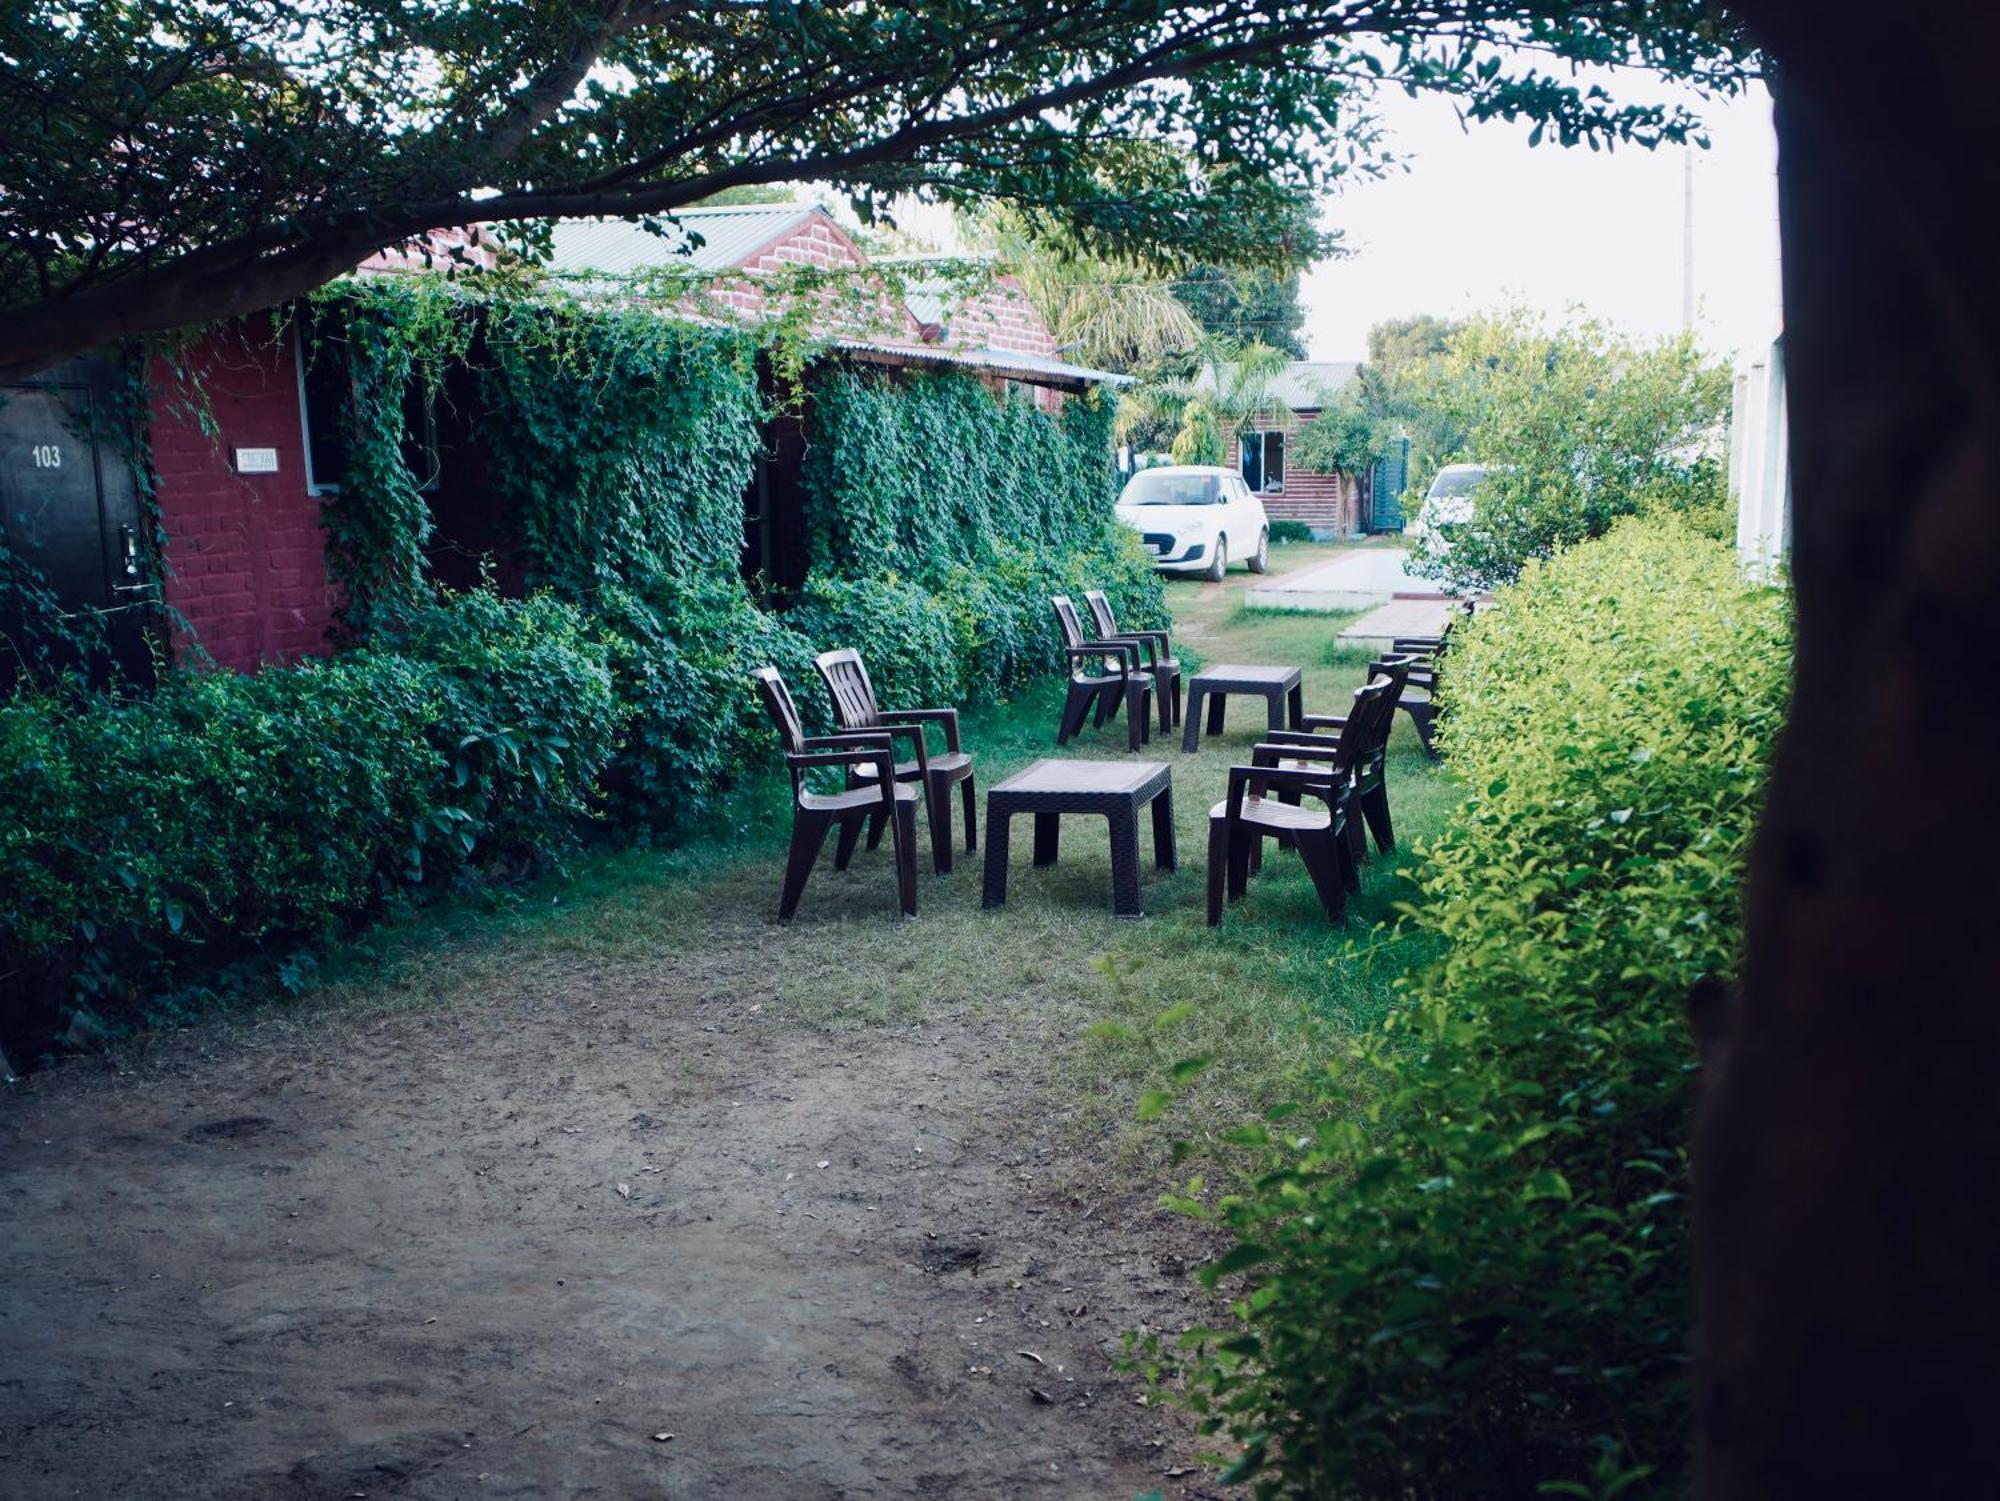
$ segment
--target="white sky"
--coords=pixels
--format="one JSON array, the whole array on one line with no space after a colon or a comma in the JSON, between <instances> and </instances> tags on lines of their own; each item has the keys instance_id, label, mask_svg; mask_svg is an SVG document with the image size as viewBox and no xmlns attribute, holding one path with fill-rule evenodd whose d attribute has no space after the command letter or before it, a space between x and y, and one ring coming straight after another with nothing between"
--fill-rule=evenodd
<instances>
[{"instance_id":1,"label":"white sky","mask_svg":"<svg viewBox=\"0 0 2000 1501\"><path fill-rule=\"evenodd\" d=\"M1527 125L1460 124L1448 100L1385 93L1378 105L1389 145L1407 166L1376 182L1358 179L1324 205L1323 226L1343 231L1350 256L1313 267L1302 283L1308 353L1320 360L1363 359L1367 327L1386 318L1416 314L1461 315L1517 302L1555 317L1574 304L1633 336L1658 336L1678 331L1682 314L1684 152L1678 148L1603 151L1526 143ZM1778 330L1779 302L1774 139L1768 94L1760 87L1747 97L1698 105L1713 148L1694 152L1696 330L1705 345L1725 355L1763 345ZM1610 85L1615 97L1640 96L1626 79Z\"/></svg>"}]
</instances>

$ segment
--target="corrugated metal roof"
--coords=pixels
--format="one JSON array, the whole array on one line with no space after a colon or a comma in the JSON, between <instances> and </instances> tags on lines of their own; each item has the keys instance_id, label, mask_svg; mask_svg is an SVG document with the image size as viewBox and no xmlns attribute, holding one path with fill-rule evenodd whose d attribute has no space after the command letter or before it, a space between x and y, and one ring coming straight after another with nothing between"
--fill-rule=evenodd
<instances>
[{"instance_id":1,"label":"corrugated metal roof","mask_svg":"<svg viewBox=\"0 0 2000 1501\"><path fill-rule=\"evenodd\" d=\"M1135 384L1133 377L1076 365L1045 356L986 348L948 348L941 346L911 346L878 341L845 339L835 341L835 347L844 351L891 357L903 362L980 369L1033 382L1057 381L1075 384L1103 384L1115 387Z\"/></svg>"},{"instance_id":2,"label":"corrugated metal roof","mask_svg":"<svg viewBox=\"0 0 2000 1501\"><path fill-rule=\"evenodd\" d=\"M617 273L656 267L685 267L713 271L736 267L769 242L788 234L825 209L814 203L751 205L682 210L678 215L679 229L669 222L660 236L635 223L621 220L572 220L558 222L553 229L553 267L558 270Z\"/></svg>"},{"instance_id":3,"label":"corrugated metal roof","mask_svg":"<svg viewBox=\"0 0 2000 1501\"><path fill-rule=\"evenodd\" d=\"M1289 364L1272 382L1271 394L1293 410L1321 407L1324 392L1337 392L1355 377L1360 363L1355 361L1332 362L1297 361Z\"/></svg>"}]
</instances>

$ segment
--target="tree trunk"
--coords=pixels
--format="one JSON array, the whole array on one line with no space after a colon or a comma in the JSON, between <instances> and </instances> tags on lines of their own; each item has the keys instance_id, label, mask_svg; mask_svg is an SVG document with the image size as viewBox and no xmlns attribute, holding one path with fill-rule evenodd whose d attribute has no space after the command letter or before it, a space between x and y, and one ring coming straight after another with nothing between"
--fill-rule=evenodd
<instances>
[{"instance_id":1,"label":"tree trunk","mask_svg":"<svg viewBox=\"0 0 2000 1501\"><path fill-rule=\"evenodd\" d=\"M2000 930L1993 838L2000 820L2000 335L1986 233L2000 151L1978 5L1915 4L1887 34L1848 0L1741 0L1776 58L1797 618L1796 692L1751 867L1744 994L1708 1067L1696 1151L1699 1490L1708 1501L1990 1494L1996 1482L1988 1429L2000 1350Z\"/></svg>"}]
</instances>

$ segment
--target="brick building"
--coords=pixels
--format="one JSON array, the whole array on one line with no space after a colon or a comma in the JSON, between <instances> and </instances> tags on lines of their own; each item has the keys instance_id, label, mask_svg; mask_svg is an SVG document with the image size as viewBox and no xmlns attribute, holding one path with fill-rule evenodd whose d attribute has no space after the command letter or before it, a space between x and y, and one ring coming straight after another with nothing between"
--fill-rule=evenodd
<instances>
[{"instance_id":1,"label":"brick building","mask_svg":"<svg viewBox=\"0 0 2000 1501\"><path fill-rule=\"evenodd\" d=\"M144 421L167 568L157 582L143 577L142 516L114 416L119 378L109 359L75 360L25 385L0 391L0 516L8 549L44 574L65 607L98 613L112 630L114 658L132 675L144 675L147 631L163 606L175 649L185 660L197 646L219 665L244 670L328 650L340 602L327 568L321 513L327 485L326 439L340 396L303 352L297 318L257 316L205 337L180 354L200 393L161 361L150 368ZM828 291L824 324L840 359L907 368L963 368L992 384L1023 386L1047 409L1109 376L1065 363L1025 296L1004 278L974 296L956 296L915 262L875 294ZM663 238L623 222L561 224L554 231L557 270L618 273L655 265L744 274L717 284L704 304L753 321L768 308L762 280L789 267L867 270L869 260L847 232L818 205L788 203L687 211L675 238ZM432 434L452 449L453 483L432 500L444 544L431 558L440 579L466 585L498 539L484 505L483 456L458 433ZM747 511L746 568L773 561L771 487L795 476L802 439L795 418L774 426ZM458 233L434 238L429 261L486 257L475 238ZM427 264L422 253L375 257L361 271L395 275Z\"/></svg>"},{"instance_id":2,"label":"brick building","mask_svg":"<svg viewBox=\"0 0 2000 1501\"><path fill-rule=\"evenodd\" d=\"M1239 461L1247 483L1260 494L1270 519L1303 522L1320 535L1338 537L1355 536L1372 529L1365 478L1351 473L1314 471L1292 460L1297 437L1317 418L1325 402L1356 377L1356 362L1298 362L1289 363L1272 383L1267 408L1238 431Z\"/></svg>"}]
</instances>

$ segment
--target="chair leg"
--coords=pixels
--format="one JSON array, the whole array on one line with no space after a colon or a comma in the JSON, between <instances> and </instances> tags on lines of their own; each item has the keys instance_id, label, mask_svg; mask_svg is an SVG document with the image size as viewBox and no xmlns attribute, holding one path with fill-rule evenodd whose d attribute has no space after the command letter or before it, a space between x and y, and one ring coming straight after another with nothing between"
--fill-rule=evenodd
<instances>
[{"instance_id":1,"label":"chair leg","mask_svg":"<svg viewBox=\"0 0 2000 1501\"><path fill-rule=\"evenodd\" d=\"M1247 831L1239 824L1231 829L1228 852L1228 896L1231 901L1241 899L1246 893L1251 839Z\"/></svg>"},{"instance_id":2,"label":"chair leg","mask_svg":"<svg viewBox=\"0 0 2000 1501\"><path fill-rule=\"evenodd\" d=\"M1333 843L1339 858L1339 870L1342 881L1348 892L1358 894L1360 888L1359 861L1355 855L1353 845L1348 836L1348 825L1355 819L1351 803L1344 803L1337 827L1334 831Z\"/></svg>"},{"instance_id":3,"label":"chair leg","mask_svg":"<svg viewBox=\"0 0 2000 1501\"><path fill-rule=\"evenodd\" d=\"M916 842L915 806L913 801L898 799L895 809L893 837L897 884L900 909L905 916L915 917L917 910Z\"/></svg>"},{"instance_id":4,"label":"chair leg","mask_svg":"<svg viewBox=\"0 0 2000 1501\"><path fill-rule=\"evenodd\" d=\"M819 854L831 823L830 816L823 813L800 810L796 812L780 903L780 920L789 920L795 913L809 874Z\"/></svg>"},{"instance_id":5,"label":"chair leg","mask_svg":"<svg viewBox=\"0 0 2000 1501\"><path fill-rule=\"evenodd\" d=\"M834 867L838 872L848 870L853 852L869 819L863 815L858 813L840 816Z\"/></svg>"},{"instance_id":6,"label":"chair leg","mask_svg":"<svg viewBox=\"0 0 2000 1501\"><path fill-rule=\"evenodd\" d=\"M1096 690L1073 682L1069 684L1058 735L1058 746L1063 745L1081 729L1083 720L1096 696Z\"/></svg>"},{"instance_id":7,"label":"chair leg","mask_svg":"<svg viewBox=\"0 0 2000 1501\"><path fill-rule=\"evenodd\" d=\"M1172 699L1178 695L1173 691L1177 686L1177 674L1163 672L1154 674L1154 692L1157 703L1158 725L1162 733L1170 732L1173 727Z\"/></svg>"},{"instance_id":8,"label":"chair leg","mask_svg":"<svg viewBox=\"0 0 2000 1501\"><path fill-rule=\"evenodd\" d=\"M974 776L969 774L959 783L965 829L965 847L969 852L978 850L977 829L977 801Z\"/></svg>"},{"instance_id":9,"label":"chair leg","mask_svg":"<svg viewBox=\"0 0 2000 1501\"><path fill-rule=\"evenodd\" d=\"M926 784L924 797L932 847L934 874L948 875L952 869L952 850L949 782L930 781Z\"/></svg>"},{"instance_id":10,"label":"chair leg","mask_svg":"<svg viewBox=\"0 0 2000 1501\"><path fill-rule=\"evenodd\" d=\"M1172 723L1177 727L1183 723L1183 681L1177 669L1173 676L1171 685L1172 703Z\"/></svg>"},{"instance_id":11,"label":"chair leg","mask_svg":"<svg viewBox=\"0 0 2000 1501\"><path fill-rule=\"evenodd\" d=\"M1410 716L1426 754L1433 760L1440 759L1435 743L1435 709L1432 704L1406 703L1400 705Z\"/></svg>"},{"instance_id":12,"label":"chair leg","mask_svg":"<svg viewBox=\"0 0 2000 1501\"><path fill-rule=\"evenodd\" d=\"M1138 752L1148 735L1150 681L1134 678L1127 681L1123 696L1129 700L1127 717L1128 750Z\"/></svg>"},{"instance_id":13,"label":"chair leg","mask_svg":"<svg viewBox=\"0 0 2000 1501\"><path fill-rule=\"evenodd\" d=\"M1336 922L1345 921L1346 887L1339 854L1337 837L1330 830L1323 833L1301 835L1296 841L1298 851L1329 918Z\"/></svg>"},{"instance_id":14,"label":"chair leg","mask_svg":"<svg viewBox=\"0 0 2000 1501\"><path fill-rule=\"evenodd\" d=\"M1109 716L1116 711L1116 697L1112 694L1100 691L1096 698L1093 729L1102 728Z\"/></svg>"},{"instance_id":15,"label":"chair leg","mask_svg":"<svg viewBox=\"0 0 2000 1501\"><path fill-rule=\"evenodd\" d=\"M1225 871L1229 845L1229 830L1226 816L1218 817L1210 817L1206 876L1207 922L1210 927L1219 926L1223 912Z\"/></svg>"},{"instance_id":16,"label":"chair leg","mask_svg":"<svg viewBox=\"0 0 2000 1501\"><path fill-rule=\"evenodd\" d=\"M1386 785L1378 784L1361 798L1361 812L1380 852L1391 853L1396 847Z\"/></svg>"},{"instance_id":17,"label":"chair leg","mask_svg":"<svg viewBox=\"0 0 2000 1501\"><path fill-rule=\"evenodd\" d=\"M871 851L876 850L879 846L887 825L885 814L878 809L869 813L866 848Z\"/></svg>"}]
</instances>

